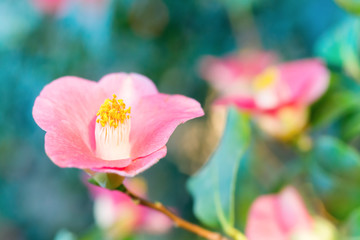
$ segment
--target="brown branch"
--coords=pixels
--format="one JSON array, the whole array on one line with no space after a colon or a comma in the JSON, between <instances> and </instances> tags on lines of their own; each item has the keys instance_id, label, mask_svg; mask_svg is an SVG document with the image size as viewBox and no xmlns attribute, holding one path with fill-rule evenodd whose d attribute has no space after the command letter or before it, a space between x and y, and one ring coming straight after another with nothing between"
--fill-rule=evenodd
<instances>
[{"instance_id":1,"label":"brown branch","mask_svg":"<svg viewBox=\"0 0 360 240\"><path fill-rule=\"evenodd\" d=\"M164 214L167 216L174 222L175 226L179 227L196 234L209 240L228 240L227 238L223 236L219 233L210 231L199 226L191 223L179 217L173 213L159 202L153 203L149 201L139 197L132 193L127 189L126 188L121 190L129 196L132 200L141 205L151 208Z\"/></svg>"}]
</instances>

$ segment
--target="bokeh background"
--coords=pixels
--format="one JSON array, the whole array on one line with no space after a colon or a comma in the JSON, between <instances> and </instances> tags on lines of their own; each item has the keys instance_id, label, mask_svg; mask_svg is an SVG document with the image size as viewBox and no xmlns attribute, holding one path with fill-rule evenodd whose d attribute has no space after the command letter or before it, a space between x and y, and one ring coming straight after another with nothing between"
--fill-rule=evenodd
<instances>
[{"instance_id":1,"label":"bokeh background","mask_svg":"<svg viewBox=\"0 0 360 240\"><path fill-rule=\"evenodd\" d=\"M210 87L198 74L199 60L205 55L223 55L240 49L255 47L276 51L283 59L288 60L314 56L317 43L322 36L349 16L331 0L182 0L16 0L0 0L0 239L53 239L62 230L78 235L84 235L91 239L89 232L96 232L93 214L93 202L81 178L81 170L59 168L50 161L44 151L44 133L35 123L32 117L32 108L35 98L46 84L61 76L72 75L96 81L109 72L136 72L146 75L155 82L161 92L182 94L196 99L208 110L213 92ZM216 131L207 130L209 115L178 128L169 143L169 153L165 158L142 175L148 182L149 198L175 208L180 215L193 222L197 221L192 212L193 201L186 189L186 180L205 162L215 146L218 138ZM168 234L160 236L141 234L135 239L196 239L193 235L173 228Z\"/></svg>"}]
</instances>

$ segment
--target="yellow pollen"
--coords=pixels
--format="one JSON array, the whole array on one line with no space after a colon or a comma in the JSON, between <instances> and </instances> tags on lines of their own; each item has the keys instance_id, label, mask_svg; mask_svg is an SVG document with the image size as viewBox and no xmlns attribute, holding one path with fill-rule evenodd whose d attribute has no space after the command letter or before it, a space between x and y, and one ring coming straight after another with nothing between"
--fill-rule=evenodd
<instances>
[{"instance_id":1,"label":"yellow pollen","mask_svg":"<svg viewBox=\"0 0 360 240\"><path fill-rule=\"evenodd\" d=\"M254 89L258 91L261 90L265 89L270 86L274 84L278 78L279 74L278 69L274 67L270 67L260 74L254 79Z\"/></svg>"},{"instance_id":2,"label":"yellow pollen","mask_svg":"<svg viewBox=\"0 0 360 240\"><path fill-rule=\"evenodd\" d=\"M123 124L125 120L130 118L131 108L129 106L126 110L126 106L122 99L117 99L117 97L114 93L113 98L114 99L106 99L102 105L97 113L97 116L101 116L96 120L96 122L101 124L103 128L108 122L110 126L111 127L117 128L119 124L119 123Z\"/></svg>"}]
</instances>

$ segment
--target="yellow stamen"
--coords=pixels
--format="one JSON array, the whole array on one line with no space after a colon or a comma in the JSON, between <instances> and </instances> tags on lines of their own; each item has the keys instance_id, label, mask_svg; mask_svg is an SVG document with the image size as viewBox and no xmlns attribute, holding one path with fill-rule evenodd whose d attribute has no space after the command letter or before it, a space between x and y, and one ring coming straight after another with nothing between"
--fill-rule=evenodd
<instances>
[{"instance_id":1,"label":"yellow stamen","mask_svg":"<svg viewBox=\"0 0 360 240\"><path fill-rule=\"evenodd\" d=\"M130 107L126 109L126 106L122 99L118 100L116 95L114 94L112 99L106 99L102 105L101 106L97 114L98 118L96 123L100 123L104 128L107 123L109 123L110 127L118 128L119 124L119 123L123 124L125 120L130 118L131 108L132 107Z\"/></svg>"},{"instance_id":2,"label":"yellow stamen","mask_svg":"<svg viewBox=\"0 0 360 240\"><path fill-rule=\"evenodd\" d=\"M254 81L254 89L258 91L262 90L274 84L276 80L277 80L279 76L279 72L277 68L273 67L270 67L256 77Z\"/></svg>"}]
</instances>

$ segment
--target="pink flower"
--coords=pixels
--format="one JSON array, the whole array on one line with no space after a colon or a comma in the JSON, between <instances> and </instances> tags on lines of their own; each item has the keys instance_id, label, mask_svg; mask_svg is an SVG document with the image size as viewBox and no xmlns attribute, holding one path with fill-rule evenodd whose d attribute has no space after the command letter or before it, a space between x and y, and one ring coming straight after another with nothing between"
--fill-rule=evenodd
<instances>
[{"instance_id":1,"label":"pink flower","mask_svg":"<svg viewBox=\"0 0 360 240\"><path fill-rule=\"evenodd\" d=\"M113 173L124 176L133 176L145 170L157 162L166 155L166 144L172 133L178 125L186 121L204 114L200 104L195 100L179 95L160 94L150 79L138 74L115 73L104 76L98 83L76 77L62 77L52 82L45 87L35 101L33 112L33 116L37 124L46 131L45 140L45 150L50 159L57 165L61 167L71 167L100 172Z\"/></svg>"},{"instance_id":2,"label":"pink flower","mask_svg":"<svg viewBox=\"0 0 360 240\"><path fill-rule=\"evenodd\" d=\"M54 14L64 7L67 2L66 0L31 0L32 4L40 11L47 14Z\"/></svg>"},{"instance_id":3,"label":"pink flower","mask_svg":"<svg viewBox=\"0 0 360 240\"><path fill-rule=\"evenodd\" d=\"M227 105L234 105L244 111L251 113L259 123L261 128L271 135L284 139L289 139L301 131L307 123L307 112L308 106L318 99L327 89L329 82L329 75L327 70L321 61L317 59L311 59L301 60L280 64L276 64L276 57L271 53L262 53L257 52L253 53L241 54L238 56L231 56L219 59L208 57L203 60L201 71L203 77L213 84L216 89L220 92L220 97L216 100L216 104Z\"/></svg>"},{"instance_id":4,"label":"pink flower","mask_svg":"<svg viewBox=\"0 0 360 240\"><path fill-rule=\"evenodd\" d=\"M72 6L77 5L81 5L82 8L95 7L100 8L107 3L107 0L30 0L31 4L39 11L43 13L51 15L55 15L63 11L68 11Z\"/></svg>"},{"instance_id":5,"label":"pink flower","mask_svg":"<svg viewBox=\"0 0 360 240\"><path fill-rule=\"evenodd\" d=\"M167 232L171 228L172 224L171 220L166 216L152 209L135 204L131 199L131 198L119 191L113 191L95 186L91 184L87 184L89 190L95 201L94 208L94 213L96 222L106 233L111 239L117 239L120 237L125 237L135 232L145 232L153 234L159 234ZM124 183L128 189L140 196L146 197L146 184L144 180L140 178L135 178L130 180L126 179Z\"/></svg>"},{"instance_id":6,"label":"pink flower","mask_svg":"<svg viewBox=\"0 0 360 240\"><path fill-rule=\"evenodd\" d=\"M245 95L250 94L249 87L254 77L259 74L270 65L277 63L277 57L274 53L268 52L249 51L245 51L238 54L228 56L223 58L219 58L208 56L202 59L200 68L200 72L203 78L207 80L223 95Z\"/></svg>"},{"instance_id":7,"label":"pink flower","mask_svg":"<svg viewBox=\"0 0 360 240\"><path fill-rule=\"evenodd\" d=\"M292 187L287 187L282 192L277 195L270 195L262 196L255 200L255 201L251 207L246 228L246 235L249 240L288 240L293 239L292 237L297 236L300 232L305 233L313 231L313 220L307 211L304 204L296 190Z\"/></svg>"}]
</instances>

